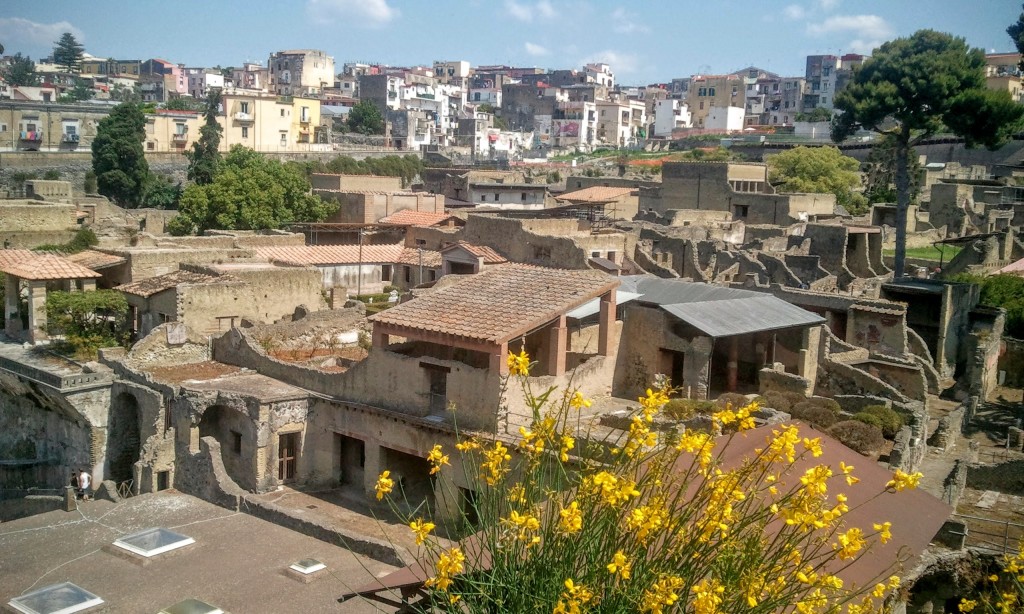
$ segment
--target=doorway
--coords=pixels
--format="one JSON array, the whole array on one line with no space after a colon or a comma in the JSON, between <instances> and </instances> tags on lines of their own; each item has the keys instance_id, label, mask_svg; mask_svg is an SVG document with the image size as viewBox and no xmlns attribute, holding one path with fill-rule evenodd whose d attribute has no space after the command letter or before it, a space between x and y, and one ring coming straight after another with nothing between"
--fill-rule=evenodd
<instances>
[{"instance_id":1,"label":"doorway","mask_svg":"<svg viewBox=\"0 0 1024 614\"><path fill-rule=\"evenodd\" d=\"M278 478L282 481L290 481L295 479L297 471L297 461L299 445L299 432L279 434L279 447L278 451L279 467Z\"/></svg>"}]
</instances>

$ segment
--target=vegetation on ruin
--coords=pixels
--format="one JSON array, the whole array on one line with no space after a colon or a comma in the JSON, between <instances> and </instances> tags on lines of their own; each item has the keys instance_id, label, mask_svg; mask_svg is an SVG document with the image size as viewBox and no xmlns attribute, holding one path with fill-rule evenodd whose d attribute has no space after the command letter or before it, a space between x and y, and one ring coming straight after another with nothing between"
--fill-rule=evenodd
<instances>
[{"instance_id":1,"label":"vegetation on ruin","mask_svg":"<svg viewBox=\"0 0 1024 614\"><path fill-rule=\"evenodd\" d=\"M1004 334L1017 339L1024 339L1024 277L1007 274L980 276L968 274L960 274L951 279L955 281L978 284L980 288L980 304L984 306L1002 308L1006 311L1006 321Z\"/></svg>"},{"instance_id":2,"label":"vegetation on ruin","mask_svg":"<svg viewBox=\"0 0 1024 614\"><path fill-rule=\"evenodd\" d=\"M1024 540L1018 544L1017 551L1004 554L999 560L998 569L986 577L983 582L973 594L962 598L958 604L958 611L964 613L989 614L1004 614L1021 612L1024 607Z\"/></svg>"},{"instance_id":3,"label":"vegetation on ruin","mask_svg":"<svg viewBox=\"0 0 1024 614\"><path fill-rule=\"evenodd\" d=\"M887 439L893 439L905 423L903 416L899 413L892 409L883 405L870 405L863 408L861 411L854 415L854 419L864 421L863 418L867 416L874 417L877 421L877 426L883 431L883 436Z\"/></svg>"},{"instance_id":4,"label":"vegetation on ruin","mask_svg":"<svg viewBox=\"0 0 1024 614\"><path fill-rule=\"evenodd\" d=\"M270 159L251 149L235 144L221 162L212 183L206 185L192 184L185 189L179 202L179 214L167 223L169 233L176 235L196 234L211 229L227 229L256 230L280 228L291 223L322 221L337 208L336 204L326 202L310 193L310 183L297 167Z\"/></svg>"},{"instance_id":5,"label":"vegetation on ruin","mask_svg":"<svg viewBox=\"0 0 1024 614\"><path fill-rule=\"evenodd\" d=\"M487 437L459 435L454 450L437 445L426 455L432 474L452 471L452 457L457 455L476 494L463 502L469 509L465 529L474 535L454 545L434 539L435 524L419 508L404 516L428 566L426 611L471 612L731 612L824 611L875 612L901 581L888 570L863 586L850 586L833 574L892 538L891 525L883 518L867 527L848 526L846 492L860 487L852 466L815 464L813 459L822 454L822 441L801 436L798 426L782 425L771 430L763 447L741 462L725 464L723 452L735 436L754 427L754 405L720 407L710 415L714 433L691 430L654 431L653 424L669 402L667 389L648 390L631 416L630 428L617 440L593 441L583 429L580 411L591 403L575 388L535 390L527 376L532 365L525 352L508 356L510 374L505 385L520 388L533 415L529 425L521 428L518 445ZM386 497L398 514L402 481L386 469L376 483L378 500ZM890 492L915 487L921 475L898 472L885 488ZM810 463L809 469L793 469L797 462Z\"/></svg>"},{"instance_id":6,"label":"vegetation on ruin","mask_svg":"<svg viewBox=\"0 0 1024 614\"><path fill-rule=\"evenodd\" d=\"M402 178L402 186L408 187L421 172L424 168L422 161L418 156L408 154L403 156L389 155L378 158L368 158L361 160L357 160L349 156L340 155L326 162L317 160L300 162L293 162L287 163L299 169L308 177L314 173L390 176Z\"/></svg>"},{"instance_id":7,"label":"vegetation on ruin","mask_svg":"<svg viewBox=\"0 0 1024 614\"><path fill-rule=\"evenodd\" d=\"M769 172L769 181L779 192L806 193L830 193L835 195L837 204L843 207L852 215L862 215L868 211L868 200L859 190L861 186L860 163L854 158L843 155L837 147L811 147L799 146L779 153L765 156Z\"/></svg>"},{"instance_id":8,"label":"vegetation on ruin","mask_svg":"<svg viewBox=\"0 0 1024 614\"><path fill-rule=\"evenodd\" d=\"M870 456L879 452L885 443L882 429L874 424L868 424L858 420L852 419L839 422L828 429L828 433L845 445L861 454Z\"/></svg>"},{"instance_id":9,"label":"vegetation on ruin","mask_svg":"<svg viewBox=\"0 0 1024 614\"><path fill-rule=\"evenodd\" d=\"M909 248L905 250L905 257L919 260L931 260L937 263L941 260L946 263L950 262L959 252L962 248L952 245L938 245L934 246ZM883 249L881 253L885 256L894 256L896 249Z\"/></svg>"},{"instance_id":10,"label":"vegetation on ruin","mask_svg":"<svg viewBox=\"0 0 1024 614\"><path fill-rule=\"evenodd\" d=\"M929 30L921 30L912 35L883 43L855 73L850 83L836 95L834 102L839 113L832 124L832 139L839 143L863 128L893 139L897 201L894 275L899 278L904 274L907 210L911 200L909 162L916 144L944 129L963 138L968 146L983 145L994 149L1006 141L1020 126L1024 117L1024 107L1013 101L1008 91L996 92L985 87L984 50L970 48L962 38Z\"/></svg>"},{"instance_id":11,"label":"vegetation on ruin","mask_svg":"<svg viewBox=\"0 0 1024 614\"><path fill-rule=\"evenodd\" d=\"M58 252L65 255L68 255L80 252L98 244L98 238L92 229L84 227L78 229L72 239L66 243L60 244L43 244L33 248L35 251Z\"/></svg>"},{"instance_id":12,"label":"vegetation on ruin","mask_svg":"<svg viewBox=\"0 0 1024 614\"><path fill-rule=\"evenodd\" d=\"M46 298L47 333L55 338L53 348L57 351L81 359L90 360L95 358L97 350L105 347L124 346L129 340L128 321L128 306L124 294L115 290L98 290L87 292L74 292L54 291L48 292Z\"/></svg>"},{"instance_id":13,"label":"vegetation on ruin","mask_svg":"<svg viewBox=\"0 0 1024 614\"><path fill-rule=\"evenodd\" d=\"M144 188L150 174L143 147L146 119L138 105L130 103L123 103L113 108L110 114L99 122L96 135L91 146L93 171L96 175L99 194L109 198L117 205L129 208L135 208L141 205Z\"/></svg>"}]
</instances>

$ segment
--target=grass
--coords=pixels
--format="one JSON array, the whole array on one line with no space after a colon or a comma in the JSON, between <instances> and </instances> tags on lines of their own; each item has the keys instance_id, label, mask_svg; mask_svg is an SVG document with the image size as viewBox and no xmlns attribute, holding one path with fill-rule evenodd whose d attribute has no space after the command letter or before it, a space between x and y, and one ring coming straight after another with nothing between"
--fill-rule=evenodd
<instances>
[{"instance_id":1,"label":"grass","mask_svg":"<svg viewBox=\"0 0 1024 614\"><path fill-rule=\"evenodd\" d=\"M906 249L906 257L915 259L924 260L940 261L940 252L942 261L948 262L959 253L961 248L950 245L941 245L943 246L910 248ZM895 256L895 250L893 249L882 249L883 256Z\"/></svg>"}]
</instances>

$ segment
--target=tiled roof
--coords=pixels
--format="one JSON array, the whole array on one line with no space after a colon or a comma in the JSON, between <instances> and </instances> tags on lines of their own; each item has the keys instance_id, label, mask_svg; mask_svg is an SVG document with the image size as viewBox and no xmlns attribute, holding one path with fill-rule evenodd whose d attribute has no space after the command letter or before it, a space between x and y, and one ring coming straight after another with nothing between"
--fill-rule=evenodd
<instances>
[{"instance_id":1,"label":"tiled roof","mask_svg":"<svg viewBox=\"0 0 1024 614\"><path fill-rule=\"evenodd\" d=\"M66 279L83 279L100 277L101 275L62 256L54 254L35 254L30 258L23 259L17 262L10 262L0 265L0 271L22 279L36 281Z\"/></svg>"},{"instance_id":2,"label":"tiled roof","mask_svg":"<svg viewBox=\"0 0 1024 614\"><path fill-rule=\"evenodd\" d=\"M370 321L416 330L433 332L492 343L503 343L524 334L618 285L617 279L593 270L564 270L535 267L502 266L468 277L455 284L429 293L372 316Z\"/></svg>"},{"instance_id":3,"label":"tiled roof","mask_svg":"<svg viewBox=\"0 0 1024 614\"><path fill-rule=\"evenodd\" d=\"M460 247L468 251L475 256L483 259L483 264L498 264L508 262L508 260L492 248L488 246L481 246L468 243L469 242L460 241L442 249L441 253Z\"/></svg>"},{"instance_id":4,"label":"tiled roof","mask_svg":"<svg viewBox=\"0 0 1024 614\"><path fill-rule=\"evenodd\" d=\"M566 200L576 202L598 202L600 203L612 201L629 195L638 190L635 188L625 187L597 186L593 186L579 190L562 194L557 197L558 201Z\"/></svg>"},{"instance_id":5,"label":"tiled roof","mask_svg":"<svg viewBox=\"0 0 1024 614\"><path fill-rule=\"evenodd\" d=\"M998 270L997 273L1007 273L1011 274L1024 275L1024 259L1020 259Z\"/></svg>"},{"instance_id":6,"label":"tiled roof","mask_svg":"<svg viewBox=\"0 0 1024 614\"><path fill-rule=\"evenodd\" d=\"M116 289L126 293L146 298L162 291L174 288L181 284L199 284L208 283L216 280L221 281L233 279L224 275L219 277L183 270L178 270L167 274L142 280L119 286Z\"/></svg>"},{"instance_id":7,"label":"tiled roof","mask_svg":"<svg viewBox=\"0 0 1024 614\"><path fill-rule=\"evenodd\" d=\"M30 250L22 249L0 249L0 266L21 262L35 257L39 254Z\"/></svg>"},{"instance_id":8,"label":"tiled roof","mask_svg":"<svg viewBox=\"0 0 1024 614\"><path fill-rule=\"evenodd\" d=\"M403 210L380 219L378 223L387 224L405 225L416 226L431 226L452 217L446 213L437 213L425 211Z\"/></svg>"},{"instance_id":9,"label":"tiled roof","mask_svg":"<svg viewBox=\"0 0 1024 614\"><path fill-rule=\"evenodd\" d=\"M255 247L254 250L258 256L274 261L303 265L334 265L368 263L395 263L404 248L404 244L387 244L385 245L363 245L360 252L359 245L327 245L281 246Z\"/></svg>"},{"instance_id":10,"label":"tiled roof","mask_svg":"<svg viewBox=\"0 0 1024 614\"><path fill-rule=\"evenodd\" d=\"M412 248L404 248L394 263L399 264L413 265L417 266L421 264L426 267L434 268L438 268L442 266L441 252L431 250Z\"/></svg>"},{"instance_id":11,"label":"tiled roof","mask_svg":"<svg viewBox=\"0 0 1024 614\"><path fill-rule=\"evenodd\" d=\"M95 270L125 263L126 259L122 257L93 250L86 250L66 256L68 259L90 269Z\"/></svg>"}]
</instances>

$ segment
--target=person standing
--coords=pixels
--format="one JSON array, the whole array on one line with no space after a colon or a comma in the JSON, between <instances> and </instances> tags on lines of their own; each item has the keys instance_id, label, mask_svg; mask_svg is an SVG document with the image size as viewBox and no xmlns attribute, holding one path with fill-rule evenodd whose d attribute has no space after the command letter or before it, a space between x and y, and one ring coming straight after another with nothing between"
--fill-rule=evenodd
<instances>
[{"instance_id":1,"label":"person standing","mask_svg":"<svg viewBox=\"0 0 1024 614\"><path fill-rule=\"evenodd\" d=\"M79 475L79 488L82 494L82 498L87 501L91 498L92 491L91 485L92 481L91 474L86 469L82 469Z\"/></svg>"}]
</instances>

